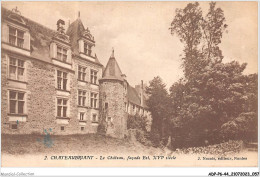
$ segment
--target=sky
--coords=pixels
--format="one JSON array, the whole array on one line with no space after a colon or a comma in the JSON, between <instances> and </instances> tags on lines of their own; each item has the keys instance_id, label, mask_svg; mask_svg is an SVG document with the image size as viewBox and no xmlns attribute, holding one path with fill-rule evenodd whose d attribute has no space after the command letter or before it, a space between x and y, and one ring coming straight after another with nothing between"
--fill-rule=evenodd
<instances>
[{"instance_id":1,"label":"sky","mask_svg":"<svg viewBox=\"0 0 260 177\"><path fill-rule=\"evenodd\" d=\"M171 35L169 28L175 14L176 8L184 8L188 2L2 2L2 6L10 10L17 6L22 15L56 31L56 23L58 19L63 19L67 25L77 19L79 10L81 19L86 29L88 27L90 31L95 38L96 44L94 51L102 64L103 64L105 67L114 47L115 57L123 73L126 74L128 82L132 85L140 84L142 79L146 84L156 76L160 76L167 85L167 89L175 82L183 76L181 65L182 64L181 57L183 46L178 37ZM224 62L229 62L233 60L239 61L239 63L248 63L245 74L258 73L257 38L258 27L257 22L257 2L217 2L217 7L223 8L228 26L228 32L223 34L222 42L220 46L224 56ZM206 13L209 7L208 2L199 2L204 14Z\"/></svg>"}]
</instances>

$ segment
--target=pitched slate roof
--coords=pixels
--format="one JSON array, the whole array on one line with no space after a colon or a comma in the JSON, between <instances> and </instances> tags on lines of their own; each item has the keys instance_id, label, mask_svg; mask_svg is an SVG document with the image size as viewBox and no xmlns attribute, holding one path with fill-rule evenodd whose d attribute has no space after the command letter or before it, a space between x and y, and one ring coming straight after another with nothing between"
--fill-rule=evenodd
<instances>
[{"instance_id":1,"label":"pitched slate roof","mask_svg":"<svg viewBox=\"0 0 260 177\"><path fill-rule=\"evenodd\" d=\"M30 32L31 42L31 56L40 60L51 63L51 59L49 55L50 53L50 44L52 40L52 39L57 33L57 31L44 26L27 18L23 16L20 17L25 21L25 22L28 27ZM74 54L78 54L78 46L77 41L82 33L85 29L80 19L77 19L70 25L67 31L67 34L70 34L70 40L73 53ZM7 18L13 12L7 9L2 7L1 10L2 16L2 20ZM97 57L95 57L95 63L102 65L99 61Z\"/></svg>"},{"instance_id":2,"label":"pitched slate roof","mask_svg":"<svg viewBox=\"0 0 260 177\"><path fill-rule=\"evenodd\" d=\"M111 57L110 57L105 69L103 73L103 78L101 79L107 79L118 80L122 81L125 79L123 79L121 70L114 56L114 52L113 50Z\"/></svg>"},{"instance_id":3,"label":"pitched slate roof","mask_svg":"<svg viewBox=\"0 0 260 177\"><path fill-rule=\"evenodd\" d=\"M70 35L71 46L72 44L72 49L74 53L79 54L78 45L78 38L79 40L82 34L84 30L85 31L84 25L83 24L80 18L76 19L73 23L72 22L69 26L66 33L69 37Z\"/></svg>"},{"instance_id":4,"label":"pitched slate roof","mask_svg":"<svg viewBox=\"0 0 260 177\"><path fill-rule=\"evenodd\" d=\"M66 33L70 38L71 43L72 51L74 54L79 55L79 48L78 41L83 35L86 30L80 18L78 17L74 22L70 24L68 28ZM95 57L95 62L102 65L96 56Z\"/></svg>"},{"instance_id":5,"label":"pitched slate roof","mask_svg":"<svg viewBox=\"0 0 260 177\"><path fill-rule=\"evenodd\" d=\"M51 63L51 59L49 55L50 53L50 44L52 40L53 36L57 35L57 31L51 29L29 19L23 16L21 16L24 21L28 27L30 32L31 42L31 56L40 60ZM84 26L81 20L79 18L72 23L71 23L66 33L70 36L70 40L72 49L74 54L79 54L78 49L78 40L82 34L85 30ZM114 56L113 52L104 70L102 79L114 79L118 80L123 81L122 73L120 68ZM129 101L137 105L141 106L141 100L137 90L133 86L128 85L128 91L127 96ZM11 11L7 9L2 7L1 9L2 17L2 21L12 13ZM97 57L95 57L96 63L100 63ZM144 107L147 107L145 103L145 98L144 101Z\"/></svg>"},{"instance_id":6,"label":"pitched slate roof","mask_svg":"<svg viewBox=\"0 0 260 177\"><path fill-rule=\"evenodd\" d=\"M146 85L145 83L143 86L143 95L144 101L143 99L144 104L143 102L145 108L148 108L146 101L148 97L148 96L145 91ZM142 90L141 84L138 85L135 85L135 88L134 88L139 96Z\"/></svg>"},{"instance_id":7,"label":"pitched slate roof","mask_svg":"<svg viewBox=\"0 0 260 177\"><path fill-rule=\"evenodd\" d=\"M135 88L129 85L128 84L127 95L128 101L129 101L135 104L140 106L141 104L141 99L138 93Z\"/></svg>"},{"instance_id":8,"label":"pitched slate roof","mask_svg":"<svg viewBox=\"0 0 260 177\"><path fill-rule=\"evenodd\" d=\"M128 101L135 104L139 106L141 106L141 96L138 92L137 89L129 85L128 84L127 95ZM144 105L143 106L144 108L148 108L146 103L146 99L145 96L143 96L144 100L143 98L144 103L143 103Z\"/></svg>"},{"instance_id":9,"label":"pitched slate roof","mask_svg":"<svg viewBox=\"0 0 260 177\"><path fill-rule=\"evenodd\" d=\"M47 62L51 62L51 60L49 56L50 51L49 50L50 43L52 39L52 38L56 33L56 31L50 29L44 26L25 17L21 16L21 17L25 22L28 27L30 32L31 42L31 56L36 58ZM7 18L12 12L2 7L1 10L2 16L2 20Z\"/></svg>"},{"instance_id":10,"label":"pitched slate roof","mask_svg":"<svg viewBox=\"0 0 260 177\"><path fill-rule=\"evenodd\" d=\"M103 73L103 77L99 80L104 80L106 79L111 80L115 80L124 81L124 78L121 76L123 75L121 70L114 56L114 51L113 49L112 54L109 59L107 64ZM141 99L138 90L133 87L132 86L128 84L127 93L127 95L128 101L136 105L141 106ZM148 108L147 107L145 103L145 96L144 98L144 108Z\"/></svg>"}]
</instances>

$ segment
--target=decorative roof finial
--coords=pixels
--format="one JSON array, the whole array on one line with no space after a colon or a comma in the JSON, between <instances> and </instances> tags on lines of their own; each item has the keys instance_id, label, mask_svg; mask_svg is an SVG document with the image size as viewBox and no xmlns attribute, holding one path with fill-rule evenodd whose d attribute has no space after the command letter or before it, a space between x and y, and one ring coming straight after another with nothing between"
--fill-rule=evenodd
<instances>
[{"instance_id":1,"label":"decorative roof finial","mask_svg":"<svg viewBox=\"0 0 260 177\"><path fill-rule=\"evenodd\" d=\"M112 46L112 53L111 58L114 58L114 48Z\"/></svg>"},{"instance_id":2,"label":"decorative roof finial","mask_svg":"<svg viewBox=\"0 0 260 177\"><path fill-rule=\"evenodd\" d=\"M16 5L16 8L13 8L12 11L13 12L17 14L21 15L21 13L18 9Z\"/></svg>"},{"instance_id":3,"label":"decorative roof finial","mask_svg":"<svg viewBox=\"0 0 260 177\"><path fill-rule=\"evenodd\" d=\"M80 11L78 11L78 18L80 18Z\"/></svg>"}]
</instances>

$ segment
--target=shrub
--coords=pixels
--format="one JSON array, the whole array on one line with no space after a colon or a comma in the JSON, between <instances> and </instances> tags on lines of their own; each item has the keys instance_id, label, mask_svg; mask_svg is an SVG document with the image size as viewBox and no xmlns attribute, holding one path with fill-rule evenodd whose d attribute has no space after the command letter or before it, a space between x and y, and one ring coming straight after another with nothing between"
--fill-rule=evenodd
<instances>
[{"instance_id":1,"label":"shrub","mask_svg":"<svg viewBox=\"0 0 260 177\"><path fill-rule=\"evenodd\" d=\"M136 131L135 135L135 139L139 142L145 145L149 145L152 143L147 139L148 135L146 127L147 127L147 121L146 117L142 116L140 116L136 114L137 115L131 116L133 115L129 115L127 121L127 129L134 129Z\"/></svg>"},{"instance_id":2,"label":"shrub","mask_svg":"<svg viewBox=\"0 0 260 177\"><path fill-rule=\"evenodd\" d=\"M160 147L161 145L161 141L159 132L155 130L153 130L150 134L150 139L152 143L152 146L156 147Z\"/></svg>"},{"instance_id":3,"label":"shrub","mask_svg":"<svg viewBox=\"0 0 260 177\"><path fill-rule=\"evenodd\" d=\"M254 112L249 112L245 113L241 113L237 118L226 123L221 126L221 135L222 135L224 140L230 139L237 140L235 139L248 140L252 140L257 141L257 114Z\"/></svg>"},{"instance_id":4,"label":"shrub","mask_svg":"<svg viewBox=\"0 0 260 177\"><path fill-rule=\"evenodd\" d=\"M107 127L105 122L102 122L98 125L97 130L98 134L102 135L106 135Z\"/></svg>"},{"instance_id":5,"label":"shrub","mask_svg":"<svg viewBox=\"0 0 260 177\"><path fill-rule=\"evenodd\" d=\"M204 154L221 155L226 155L234 153L237 153L241 151L243 144L243 142L241 141L230 140L227 142L219 144L211 145L204 147L192 147L188 148L176 149L176 152L182 154Z\"/></svg>"},{"instance_id":6,"label":"shrub","mask_svg":"<svg viewBox=\"0 0 260 177\"><path fill-rule=\"evenodd\" d=\"M147 128L147 122L148 122L146 117L142 116L140 116L136 114L137 115L129 115L127 121L127 129L136 129L141 130L147 132L146 126Z\"/></svg>"}]
</instances>

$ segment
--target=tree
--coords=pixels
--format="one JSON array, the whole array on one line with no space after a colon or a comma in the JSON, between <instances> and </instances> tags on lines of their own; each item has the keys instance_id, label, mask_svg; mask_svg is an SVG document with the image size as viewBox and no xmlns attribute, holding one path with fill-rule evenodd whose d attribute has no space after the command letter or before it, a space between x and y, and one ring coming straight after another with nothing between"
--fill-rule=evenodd
<instances>
[{"instance_id":1,"label":"tree","mask_svg":"<svg viewBox=\"0 0 260 177\"><path fill-rule=\"evenodd\" d=\"M182 131L182 139L189 141L189 145L202 145L206 142L213 143L220 141L220 130L223 129L222 125L228 122L224 127L231 127L230 131L237 129L236 122L229 122L241 116L241 113L256 110L255 101L257 100L254 96L256 85L252 84L256 82L255 76L246 76L242 74L246 67L245 63L240 65L236 60L229 63L222 63L223 56L219 46L223 33L227 27L225 20L224 13L221 8L216 8L216 3L211 1L209 10L205 17L203 17L198 2L190 3L183 9L176 9L176 15L171 24L171 33L177 35L184 44L184 53L183 64L184 78L173 84L170 90L170 94L172 101L172 108L175 110L172 119L173 125ZM247 102L250 106L246 106ZM249 89L251 92L247 93Z\"/></svg>"},{"instance_id":2,"label":"tree","mask_svg":"<svg viewBox=\"0 0 260 177\"><path fill-rule=\"evenodd\" d=\"M148 96L147 104L151 113L152 119L151 131L153 135L152 138L156 136L158 136L160 141L165 141L162 143L166 143L168 136L169 124L170 118L169 120L170 101L168 93L165 87L166 87L162 80L159 76L157 76L151 81L150 81L149 85L146 89L146 94L147 92ZM157 145L159 145L158 142L153 142Z\"/></svg>"},{"instance_id":3,"label":"tree","mask_svg":"<svg viewBox=\"0 0 260 177\"><path fill-rule=\"evenodd\" d=\"M216 8L216 2L212 2L211 1L209 10L205 18L201 20L201 25L203 36L204 43L202 49L203 54L205 55L208 60L214 63L218 63L222 61L223 58L222 53L218 46L221 42L222 35L224 31L227 27L227 24L224 24L225 20L224 13L222 9L220 8Z\"/></svg>"},{"instance_id":4,"label":"tree","mask_svg":"<svg viewBox=\"0 0 260 177\"><path fill-rule=\"evenodd\" d=\"M173 35L175 34L179 37L181 42L184 43L184 53L185 55L183 59L184 73L186 78L188 78L194 74L198 72L198 68L195 66L197 62L197 61L200 57L200 53L198 50L198 46L200 43L202 35L201 27L200 25L202 18L202 11L200 7L198 2L194 2L196 3L190 3L183 9L176 9L176 15L171 24L170 30Z\"/></svg>"},{"instance_id":5,"label":"tree","mask_svg":"<svg viewBox=\"0 0 260 177\"><path fill-rule=\"evenodd\" d=\"M185 91L185 84L186 84L184 79L182 78L177 82L176 82L171 86L169 90L170 92L170 97L172 101L172 116L174 117L178 117L179 115L179 113L182 108Z\"/></svg>"},{"instance_id":6,"label":"tree","mask_svg":"<svg viewBox=\"0 0 260 177\"><path fill-rule=\"evenodd\" d=\"M176 34L180 39L181 42L184 43L184 52L183 65L185 77L190 80L195 79L194 76L204 71L205 67L221 62L223 58L222 53L218 46L221 42L222 35L227 26L224 22L225 22L224 11L220 8L215 8L217 2L211 2L209 10L205 18L203 18L201 9L198 2L190 3L183 9L176 9L176 14L172 22L170 27L172 35Z\"/></svg>"},{"instance_id":7,"label":"tree","mask_svg":"<svg viewBox=\"0 0 260 177\"><path fill-rule=\"evenodd\" d=\"M244 98L245 96L245 106L243 108L244 112L257 112L258 110L258 74L250 74L245 77L244 88L245 86L245 93Z\"/></svg>"}]
</instances>

